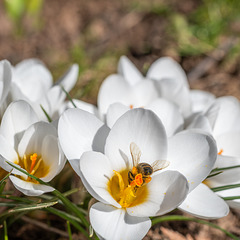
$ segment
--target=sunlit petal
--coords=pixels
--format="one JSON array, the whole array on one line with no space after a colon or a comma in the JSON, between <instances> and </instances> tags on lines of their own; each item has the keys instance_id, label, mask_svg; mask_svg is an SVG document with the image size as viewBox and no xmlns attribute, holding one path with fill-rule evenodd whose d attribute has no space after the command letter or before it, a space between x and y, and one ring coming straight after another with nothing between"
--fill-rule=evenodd
<instances>
[{"instance_id":1,"label":"sunlit petal","mask_svg":"<svg viewBox=\"0 0 240 240\"><path fill-rule=\"evenodd\" d=\"M149 218L139 217L130 216L124 209L118 209L112 206L108 205L98 202L91 207L90 212L90 221L93 228L96 232L100 239L117 240L125 239L138 240L143 238L147 233L151 226L151 222Z\"/></svg>"},{"instance_id":2,"label":"sunlit petal","mask_svg":"<svg viewBox=\"0 0 240 240\"><path fill-rule=\"evenodd\" d=\"M203 218L208 219L215 219L223 217L227 215L229 211L229 208L225 201L220 198L205 185L204 184L200 184L190 193L188 194L186 199L178 208L194 216Z\"/></svg>"}]
</instances>

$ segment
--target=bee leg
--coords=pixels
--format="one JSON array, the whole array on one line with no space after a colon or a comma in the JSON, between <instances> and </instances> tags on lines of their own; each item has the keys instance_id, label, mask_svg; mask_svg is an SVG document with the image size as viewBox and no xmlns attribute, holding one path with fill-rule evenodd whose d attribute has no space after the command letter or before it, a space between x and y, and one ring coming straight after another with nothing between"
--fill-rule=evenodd
<instances>
[{"instance_id":1,"label":"bee leg","mask_svg":"<svg viewBox=\"0 0 240 240\"><path fill-rule=\"evenodd\" d=\"M149 183L150 182L152 178L149 176L145 178L145 183Z\"/></svg>"}]
</instances>

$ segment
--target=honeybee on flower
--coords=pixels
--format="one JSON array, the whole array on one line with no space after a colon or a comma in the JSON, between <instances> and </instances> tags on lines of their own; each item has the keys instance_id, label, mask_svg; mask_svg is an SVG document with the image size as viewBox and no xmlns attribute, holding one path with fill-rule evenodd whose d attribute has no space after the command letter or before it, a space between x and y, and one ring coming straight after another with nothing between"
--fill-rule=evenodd
<instances>
[{"instance_id":1,"label":"honeybee on flower","mask_svg":"<svg viewBox=\"0 0 240 240\"><path fill-rule=\"evenodd\" d=\"M147 183L151 181L151 175L155 172L156 172L165 168L169 165L169 161L163 160L158 160L154 161L151 165L147 163L141 162L143 163L139 163L140 161L141 152L138 146L133 142L130 145L130 150L132 158L133 166L132 170L128 172L128 180L131 187L135 188L140 187Z\"/></svg>"}]
</instances>

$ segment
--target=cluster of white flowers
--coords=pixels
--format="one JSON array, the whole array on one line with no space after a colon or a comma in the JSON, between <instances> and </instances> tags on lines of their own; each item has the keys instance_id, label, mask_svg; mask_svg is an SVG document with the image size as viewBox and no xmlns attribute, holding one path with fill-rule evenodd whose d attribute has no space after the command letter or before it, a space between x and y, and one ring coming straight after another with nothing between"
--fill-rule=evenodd
<instances>
[{"instance_id":1,"label":"cluster of white flowers","mask_svg":"<svg viewBox=\"0 0 240 240\"><path fill-rule=\"evenodd\" d=\"M55 188L39 184L37 181L9 166L8 161L16 164L29 173L47 182L62 170L65 163L64 154L74 170L78 174L87 190L97 202L91 206L89 211L90 223L100 239L142 239L151 227L150 217L162 215L177 208L199 218L214 219L226 216L230 207L240 208L240 199L224 201L223 197L240 196L240 187L214 192L213 188L240 183L240 149L238 145L240 141L240 105L237 99L230 96L217 98L208 92L196 90L190 90L186 75L178 63L166 56L153 63L144 77L127 57L121 56L117 74L111 75L104 80L98 95L98 107L73 99L77 109L67 102L62 87L67 91L72 89L77 79L78 68L75 64L58 82L53 85L51 74L39 60L25 60L13 68L7 61L0 62L0 81L2 85L0 95L2 117L0 131L0 166L6 171L12 171L10 178L17 189L28 195L39 195ZM48 123L42 108L55 121Z\"/></svg>"}]
</instances>

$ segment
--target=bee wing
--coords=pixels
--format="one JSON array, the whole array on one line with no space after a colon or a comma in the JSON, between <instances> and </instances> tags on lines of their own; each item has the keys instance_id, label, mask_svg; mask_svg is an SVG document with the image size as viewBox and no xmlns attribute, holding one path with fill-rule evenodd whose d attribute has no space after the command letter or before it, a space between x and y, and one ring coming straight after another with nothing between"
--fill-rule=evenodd
<instances>
[{"instance_id":1,"label":"bee wing","mask_svg":"<svg viewBox=\"0 0 240 240\"><path fill-rule=\"evenodd\" d=\"M157 160L155 161L154 161L152 165L151 165L153 169L153 172L155 172L163 169L169 166L170 162L166 160Z\"/></svg>"},{"instance_id":2,"label":"bee wing","mask_svg":"<svg viewBox=\"0 0 240 240\"><path fill-rule=\"evenodd\" d=\"M133 142L130 144L130 150L132 158L133 166L137 166L140 160L141 154L141 152L138 146Z\"/></svg>"}]
</instances>

